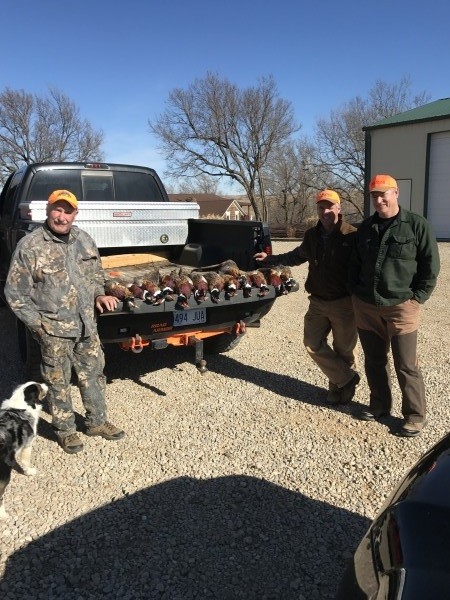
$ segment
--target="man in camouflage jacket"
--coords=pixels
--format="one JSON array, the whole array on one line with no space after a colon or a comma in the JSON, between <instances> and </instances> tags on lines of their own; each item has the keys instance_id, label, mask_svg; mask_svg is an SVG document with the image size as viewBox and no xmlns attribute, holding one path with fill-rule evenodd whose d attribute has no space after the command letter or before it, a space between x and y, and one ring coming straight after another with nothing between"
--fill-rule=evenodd
<instances>
[{"instance_id":1,"label":"man in camouflage jacket","mask_svg":"<svg viewBox=\"0 0 450 600\"><path fill-rule=\"evenodd\" d=\"M114 310L118 299L105 294L99 253L94 241L87 233L74 226L73 222L78 212L78 200L69 190L56 190L49 197L46 212L47 218L44 225L21 239L12 258L5 288L6 299L16 315L29 329L40 345L42 358L41 369L42 376L49 388L48 399L52 415L52 422L59 444L67 453L75 453L83 450L83 444L76 431L70 386L72 366L76 372L80 393L86 412L86 433L114 440L123 438L125 433L106 420L104 360L96 325L95 311Z\"/></svg>"}]
</instances>

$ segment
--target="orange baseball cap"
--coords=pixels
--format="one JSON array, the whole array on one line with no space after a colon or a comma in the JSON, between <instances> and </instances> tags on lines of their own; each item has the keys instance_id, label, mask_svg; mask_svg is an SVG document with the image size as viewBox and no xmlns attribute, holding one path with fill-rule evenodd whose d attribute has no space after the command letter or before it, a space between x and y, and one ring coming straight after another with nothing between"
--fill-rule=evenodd
<instances>
[{"instance_id":1,"label":"orange baseball cap","mask_svg":"<svg viewBox=\"0 0 450 600\"><path fill-rule=\"evenodd\" d=\"M318 193L316 199L317 202L324 201L328 201L333 203L340 204L340 198L338 194L334 190L326 189Z\"/></svg>"},{"instance_id":2,"label":"orange baseball cap","mask_svg":"<svg viewBox=\"0 0 450 600\"><path fill-rule=\"evenodd\" d=\"M396 180L392 177L388 175L381 174L374 176L371 180L369 184L369 192L384 192L392 188L396 189L398 188Z\"/></svg>"},{"instance_id":3,"label":"orange baseball cap","mask_svg":"<svg viewBox=\"0 0 450 600\"><path fill-rule=\"evenodd\" d=\"M54 190L50 195L48 199L48 204L53 204L59 201L65 201L69 203L74 209L78 209L78 200L74 194L67 190Z\"/></svg>"}]
</instances>

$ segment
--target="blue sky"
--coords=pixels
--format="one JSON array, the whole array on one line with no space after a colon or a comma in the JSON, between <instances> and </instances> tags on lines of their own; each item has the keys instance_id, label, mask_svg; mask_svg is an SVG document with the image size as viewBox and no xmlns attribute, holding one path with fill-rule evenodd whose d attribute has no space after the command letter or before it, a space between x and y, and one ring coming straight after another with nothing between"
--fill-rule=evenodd
<instances>
[{"instance_id":1,"label":"blue sky","mask_svg":"<svg viewBox=\"0 0 450 600\"><path fill-rule=\"evenodd\" d=\"M311 134L317 117L329 117L330 112L357 95L365 96L378 78L393 84L405 76L411 77L413 92L427 91L433 100L450 96L450 37L448 33L450 6L447 0L432 0L418 5L406 0L379 0L373 3L362 0L319 0L307 3L301 0L164 0L131 0L119 2L98 0L72 2L48 0L1 0L2 32L0 36L0 91L7 87L46 96L49 86L54 86L71 98L80 110L80 115L105 132L105 161L150 165L163 175L165 164L149 131L148 122L162 112L170 91L176 87L184 88L210 70L242 87L255 85L259 76L273 75L281 97L292 102L296 118L302 125L302 133Z\"/></svg>"}]
</instances>

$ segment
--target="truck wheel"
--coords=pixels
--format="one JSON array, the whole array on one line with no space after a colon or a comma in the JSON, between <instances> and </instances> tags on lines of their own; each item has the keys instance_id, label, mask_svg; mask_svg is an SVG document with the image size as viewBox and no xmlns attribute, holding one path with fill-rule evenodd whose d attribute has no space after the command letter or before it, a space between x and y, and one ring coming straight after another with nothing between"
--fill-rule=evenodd
<instances>
[{"instance_id":1,"label":"truck wheel","mask_svg":"<svg viewBox=\"0 0 450 600\"><path fill-rule=\"evenodd\" d=\"M17 320L17 336L20 356L26 371L31 380L39 382L42 382L41 369L40 371L41 359L41 353L39 344L31 335L30 331L24 325L21 321Z\"/></svg>"},{"instance_id":2,"label":"truck wheel","mask_svg":"<svg viewBox=\"0 0 450 600\"><path fill-rule=\"evenodd\" d=\"M238 345L241 340L241 336L239 336L235 333L223 333L216 336L211 337L204 340L204 349L206 353L213 354L217 354L224 353L230 351Z\"/></svg>"}]
</instances>

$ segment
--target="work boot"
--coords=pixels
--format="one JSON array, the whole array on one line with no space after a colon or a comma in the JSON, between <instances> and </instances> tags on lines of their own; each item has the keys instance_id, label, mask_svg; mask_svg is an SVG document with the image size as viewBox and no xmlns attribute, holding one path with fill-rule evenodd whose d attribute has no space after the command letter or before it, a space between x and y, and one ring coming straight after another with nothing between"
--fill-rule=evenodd
<instances>
[{"instance_id":1,"label":"work boot","mask_svg":"<svg viewBox=\"0 0 450 600\"><path fill-rule=\"evenodd\" d=\"M356 415L358 419L365 421L376 421L385 417L389 416L389 412L376 411L369 409L364 409L361 411Z\"/></svg>"},{"instance_id":2,"label":"work boot","mask_svg":"<svg viewBox=\"0 0 450 600\"><path fill-rule=\"evenodd\" d=\"M107 421L101 425L88 427L86 431L86 435L91 436L100 436L107 440L117 440L121 439L125 436L125 432L115 426L111 423Z\"/></svg>"},{"instance_id":3,"label":"work boot","mask_svg":"<svg viewBox=\"0 0 450 600\"><path fill-rule=\"evenodd\" d=\"M332 406L338 405L341 401L341 397L339 387L334 384L330 382L329 384L329 388L326 399L326 403Z\"/></svg>"},{"instance_id":4,"label":"work boot","mask_svg":"<svg viewBox=\"0 0 450 600\"><path fill-rule=\"evenodd\" d=\"M71 454L77 453L83 450L83 444L77 433L78 432L67 432L69 433L61 432L56 432L58 443L65 452Z\"/></svg>"},{"instance_id":5,"label":"work boot","mask_svg":"<svg viewBox=\"0 0 450 600\"><path fill-rule=\"evenodd\" d=\"M348 404L353 398L355 394L356 388L360 381L360 377L358 373L355 373L351 380L344 385L343 387L339 388L340 398L340 404Z\"/></svg>"},{"instance_id":6,"label":"work boot","mask_svg":"<svg viewBox=\"0 0 450 600\"><path fill-rule=\"evenodd\" d=\"M398 435L404 437L416 437L420 434L427 423L426 419L425 421L415 422L405 421L403 425L399 431L398 430Z\"/></svg>"}]
</instances>

